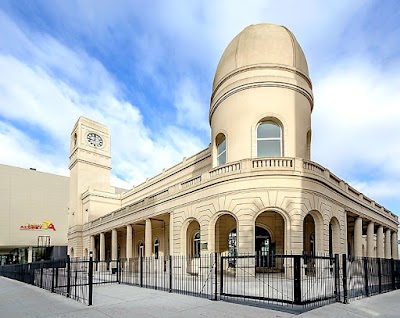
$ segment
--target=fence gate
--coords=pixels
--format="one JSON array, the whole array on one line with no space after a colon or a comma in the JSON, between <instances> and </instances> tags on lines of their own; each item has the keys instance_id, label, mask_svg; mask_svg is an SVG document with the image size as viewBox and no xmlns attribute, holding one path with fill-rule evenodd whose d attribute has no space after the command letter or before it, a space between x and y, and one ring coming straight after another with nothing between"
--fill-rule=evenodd
<instances>
[{"instance_id":1,"label":"fence gate","mask_svg":"<svg viewBox=\"0 0 400 318\"><path fill-rule=\"evenodd\" d=\"M339 281L338 275L334 274L338 272L338 262L332 257L297 255L254 255L248 254L235 256L221 256L219 281L220 289L220 299L230 301L243 302L256 305L282 306L303 308L309 306L316 306L337 300Z\"/></svg>"}]
</instances>

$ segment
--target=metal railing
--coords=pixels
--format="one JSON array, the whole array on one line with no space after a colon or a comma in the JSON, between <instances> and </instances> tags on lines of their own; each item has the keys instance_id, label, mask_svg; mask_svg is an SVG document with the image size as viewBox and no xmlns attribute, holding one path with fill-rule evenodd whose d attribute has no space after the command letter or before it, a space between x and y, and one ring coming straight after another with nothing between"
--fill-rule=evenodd
<instances>
[{"instance_id":1,"label":"metal railing","mask_svg":"<svg viewBox=\"0 0 400 318\"><path fill-rule=\"evenodd\" d=\"M213 291L212 287L215 282L215 271L214 271L216 259L214 254L195 257L182 256L152 257L140 257L128 259L121 259L121 268L120 283L128 284L148 288L183 294L209 298L213 297Z\"/></svg>"},{"instance_id":2,"label":"metal railing","mask_svg":"<svg viewBox=\"0 0 400 318\"><path fill-rule=\"evenodd\" d=\"M342 270L345 275L342 285L346 290L341 300L346 303L354 299L358 299L394 290L400 288L400 261L392 259L373 258L342 255L342 262L341 266Z\"/></svg>"},{"instance_id":3,"label":"metal railing","mask_svg":"<svg viewBox=\"0 0 400 318\"><path fill-rule=\"evenodd\" d=\"M229 256L221 256L220 287L221 299L251 304L259 306L281 306L290 307L295 311L301 311L305 308L319 306L327 303L336 301L337 288L335 273L335 257L322 256L290 255L265 255L243 254L235 257Z\"/></svg>"},{"instance_id":4,"label":"metal railing","mask_svg":"<svg viewBox=\"0 0 400 318\"><path fill-rule=\"evenodd\" d=\"M0 266L0 275L34 285L65 296L89 305L93 304L93 286L97 284L119 283L206 298L213 300L233 301L252 305L269 307L298 312L336 301L347 303L351 300L374 295L400 288L400 260L346 256L282 255L241 254L231 255L213 253L200 255L199 257L179 256L141 257L103 261L81 258L37 262L28 264Z\"/></svg>"},{"instance_id":5,"label":"metal railing","mask_svg":"<svg viewBox=\"0 0 400 318\"><path fill-rule=\"evenodd\" d=\"M90 304L91 300L89 296L89 260L79 259L78 258L72 259L66 259L42 261L26 264L8 265L0 266L0 276L6 277L36 286L52 292L60 294L86 304Z\"/></svg>"}]
</instances>

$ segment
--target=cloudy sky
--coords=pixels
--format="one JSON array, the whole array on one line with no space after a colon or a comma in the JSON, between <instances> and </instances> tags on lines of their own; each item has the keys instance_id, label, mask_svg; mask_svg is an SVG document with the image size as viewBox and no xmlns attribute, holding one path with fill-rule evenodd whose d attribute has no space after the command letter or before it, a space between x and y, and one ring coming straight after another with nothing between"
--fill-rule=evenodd
<instances>
[{"instance_id":1,"label":"cloudy sky","mask_svg":"<svg viewBox=\"0 0 400 318\"><path fill-rule=\"evenodd\" d=\"M141 182L208 146L210 137L208 110L213 76L221 54L232 38L247 25L264 22L286 25L294 33L306 54L314 87L315 105L312 117L313 132L312 159L328 168L356 188L399 215L400 208L400 2L396 0L376 1L355 0L349 1L251 1L200 1L104 1L96 0L10 1L2 0L0 6L0 163L27 168L34 167L41 171L68 175L69 136L76 120L82 115L105 124L110 128L112 143L112 185L128 188Z\"/></svg>"}]
</instances>

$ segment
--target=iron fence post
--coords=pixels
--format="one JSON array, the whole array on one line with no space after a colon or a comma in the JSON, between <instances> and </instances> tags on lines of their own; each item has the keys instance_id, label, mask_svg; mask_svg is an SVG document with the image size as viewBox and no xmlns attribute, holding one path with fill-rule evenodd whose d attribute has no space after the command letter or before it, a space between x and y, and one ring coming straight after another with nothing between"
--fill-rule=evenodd
<instances>
[{"instance_id":1,"label":"iron fence post","mask_svg":"<svg viewBox=\"0 0 400 318\"><path fill-rule=\"evenodd\" d=\"M43 284L43 260L41 261L40 270L40 288L42 288Z\"/></svg>"},{"instance_id":2,"label":"iron fence post","mask_svg":"<svg viewBox=\"0 0 400 318\"><path fill-rule=\"evenodd\" d=\"M347 280L347 256L346 254L342 254L342 258L343 262L342 262L343 280L343 301L346 305L348 302L348 297Z\"/></svg>"},{"instance_id":3,"label":"iron fence post","mask_svg":"<svg viewBox=\"0 0 400 318\"><path fill-rule=\"evenodd\" d=\"M395 290L396 288L396 282L395 267L395 263L393 258L391 258L391 270L392 286L392 290Z\"/></svg>"},{"instance_id":4,"label":"iron fence post","mask_svg":"<svg viewBox=\"0 0 400 318\"><path fill-rule=\"evenodd\" d=\"M90 307L93 303L93 253L94 252L90 251L89 256L89 266L88 275L89 291L89 295L88 304Z\"/></svg>"},{"instance_id":5,"label":"iron fence post","mask_svg":"<svg viewBox=\"0 0 400 318\"><path fill-rule=\"evenodd\" d=\"M143 256L140 256L140 287L143 287Z\"/></svg>"},{"instance_id":6,"label":"iron fence post","mask_svg":"<svg viewBox=\"0 0 400 318\"><path fill-rule=\"evenodd\" d=\"M293 256L294 260L294 303L300 305L301 303L301 256L299 255L295 255Z\"/></svg>"},{"instance_id":7,"label":"iron fence post","mask_svg":"<svg viewBox=\"0 0 400 318\"><path fill-rule=\"evenodd\" d=\"M58 286L58 279L59 269L57 266L56 270L55 285L56 289Z\"/></svg>"},{"instance_id":8,"label":"iron fence post","mask_svg":"<svg viewBox=\"0 0 400 318\"><path fill-rule=\"evenodd\" d=\"M364 272L364 276L365 292L367 297L369 297L369 290L368 273L368 258L366 257L364 257L362 258L363 262Z\"/></svg>"},{"instance_id":9,"label":"iron fence post","mask_svg":"<svg viewBox=\"0 0 400 318\"><path fill-rule=\"evenodd\" d=\"M70 292L71 284L70 279L71 281L70 265L70 258L71 257L67 256L67 297L70 297Z\"/></svg>"},{"instance_id":10,"label":"iron fence post","mask_svg":"<svg viewBox=\"0 0 400 318\"><path fill-rule=\"evenodd\" d=\"M224 264L223 260L223 256L221 254L220 261L220 296L224 295L223 294L223 262Z\"/></svg>"},{"instance_id":11,"label":"iron fence post","mask_svg":"<svg viewBox=\"0 0 400 318\"><path fill-rule=\"evenodd\" d=\"M334 268L335 274L335 293L337 303L339 300L340 302L340 269L339 258L339 254L335 254L335 261L334 259L335 264Z\"/></svg>"},{"instance_id":12,"label":"iron fence post","mask_svg":"<svg viewBox=\"0 0 400 318\"><path fill-rule=\"evenodd\" d=\"M54 293L54 288L55 282L54 284L55 276L55 263L53 259L52 270L52 275L51 288L51 292Z\"/></svg>"},{"instance_id":13,"label":"iron fence post","mask_svg":"<svg viewBox=\"0 0 400 318\"><path fill-rule=\"evenodd\" d=\"M119 257L117 260L117 274L116 276L118 284L120 284L120 280L121 268L120 269L121 261Z\"/></svg>"},{"instance_id":14,"label":"iron fence post","mask_svg":"<svg viewBox=\"0 0 400 318\"><path fill-rule=\"evenodd\" d=\"M399 289L400 288L399 283L400 282L399 279L399 260L395 259L394 258L395 270L395 277L396 289Z\"/></svg>"},{"instance_id":15,"label":"iron fence post","mask_svg":"<svg viewBox=\"0 0 400 318\"><path fill-rule=\"evenodd\" d=\"M172 291L172 257L170 254L169 259L169 293L173 292Z\"/></svg>"},{"instance_id":16,"label":"iron fence post","mask_svg":"<svg viewBox=\"0 0 400 318\"><path fill-rule=\"evenodd\" d=\"M218 274L218 254L219 253L215 252L215 257L214 255L215 259L215 291L214 300L218 300L217 293L218 295L218 278L217 280Z\"/></svg>"},{"instance_id":17,"label":"iron fence post","mask_svg":"<svg viewBox=\"0 0 400 318\"><path fill-rule=\"evenodd\" d=\"M25 283L24 267L24 266L23 264L21 267L21 281Z\"/></svg>"},{"instance_id":18,"label":"iron fence post","mask_svg":"<svg viewBox=\"0 0 400 318\"><path fill-rule=\"evenodd\" d=\"M383 293L382 292L382 259L380 258L377 259L378 263L378 286L379 294Z\"/></svg>"},{"instance_id":19,"label":"iron fence post","mask_svg":"<svg viewBox=\"0 0 400 318\"><path fill-rule=\"evenodd\" d=\"M78 294L77 295L78 281L78 271L76 267L74 272L75 274L74 289L74 299L76 299L76 298Z\"/></svg>"}]
</instances>

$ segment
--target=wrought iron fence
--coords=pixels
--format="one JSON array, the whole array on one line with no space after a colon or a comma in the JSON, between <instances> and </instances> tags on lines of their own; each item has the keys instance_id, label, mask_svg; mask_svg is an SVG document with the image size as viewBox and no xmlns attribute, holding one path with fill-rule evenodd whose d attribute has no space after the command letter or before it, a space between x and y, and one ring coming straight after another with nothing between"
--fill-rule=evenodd
<instances>
[{"instance_id":1,"label":"wrought iron fence","mask_svg":"<svg viewBox=\"0 0 400 318\"><path fill-rule=\"evenodd\" d=\"M289 306L294 311L301 311L305 308L323 304L336 300L337 290L335 271L335 257L296 255L270 255L266 256L250 254L243 254L235 257L234 263L231 256L221 256L220 287L221 300L236 301L261 306ZM236 266L231 266L232 262Z\"/></svg>"},{"instance_id":2,"label":"wrought iron fence","mask_svg":"<svg viewBox=\"0 0 400 318\"><path fill-rule=\"evenodd\" d=\"M212 288L215 283L215 273L216 259L214 254L202 255L198 257L178 256L171 256L154 258L154 257L140 257L120 260L121 268L120 283L161 290L177 293L209 298L213 297L213 292L216 290Z\"/></svg>"},{"instance_id":3,"label":"wrought iron fence","mask_svg":"<svg viewBox=\"0 0 400 318\"><path fill-rule=\"evenodd\" d=\"M34 285L90 305L93 298L93 285L99 284L120 283L217 300L231 301L260 306L267 306L292 311L302 311L336 301L341 301L346 303L350 300L377 294L400 288L400 260L343 256L275 255L259 255L249 254L229 255L213 253L200 255L196 257L183 256L147 257L101 261L77 258L63 260L43 261L29 264L0 266L0 275Z\"/></svg>"},{"instance_id":4,"label":"wrought iron fence","mask_svg":"<svg viewBox=\"0 0 400 318\"><path fill-rule=\"evenodd\" d=\"M91 300L89 290L90 275L89 266L89 260L76 258L74 259L63 259L37 262L28 264L6 265L0 267L0 276L6 277L36 286L65 296L86 304L91 304Z\"/></svg>"},{"instance_id":5,"label":"wrought iron fence","mask_svg":"<svg viewBox=\"0 0 400 318\"><path fill-rule=\"evenodd\" d=\"M346 277L343 280L343 287L346 289L344 293L343 301L347 302L353 299L357 299L383 293L400 288L400 260L376 258L360 257L342 255L342 262L343 272L345 268Z\"/></svg>"}]
</instances>

